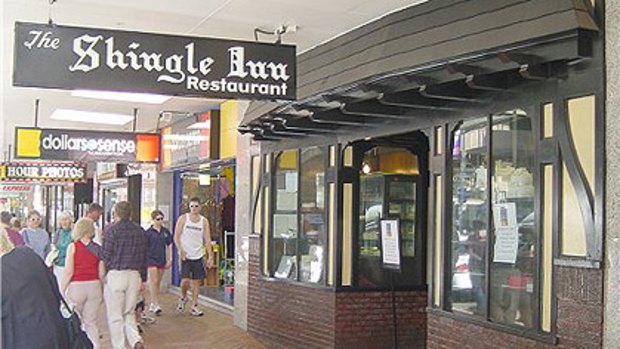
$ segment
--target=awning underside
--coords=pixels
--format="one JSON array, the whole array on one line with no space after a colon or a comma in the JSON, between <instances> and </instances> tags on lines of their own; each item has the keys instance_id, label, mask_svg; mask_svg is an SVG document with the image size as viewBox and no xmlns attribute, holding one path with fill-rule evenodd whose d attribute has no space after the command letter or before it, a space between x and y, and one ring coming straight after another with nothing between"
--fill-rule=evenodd
<instances>
[{"instance_id":1,"label":"awning underside","mask_svg":"<svg viewBox=\"0 0 620 349\"><path fill-rule=\"evenodd\" d=\"M513 93L515 88L566 77L568 67L588 60L592 54L591 32L578 30L570 33L565 33L560 37L548 38L542 41L502 48L487 52L481 52L447 61L418 66L408 70L374 76L355 83L292 102L283 102L257 118L239 126L239 132L252 134L255 140L277 141L288 138L321 134L353 132L360 127L397 122L404 119L444 117L461 109L487 106L501 96Z\"/></svg>"},{"instance_id":2,"label":"awning underside","mask_svg":"<svg viewBox=\"0 0 620 349\"><path fill-rule=\"evenodd\" d=\"M351 132L367 125L390 123L403 119L427 118L477 106L487 105L497 98L512 93L522 86L565 77L568 66L592 57L592 36L597 34L598 29L591 0L432 0L385 16L318 46L297 56L297 101L252 102L238 131L253 134L256 140L275 140L314 134Z\"/></svg>"}]
</instances>

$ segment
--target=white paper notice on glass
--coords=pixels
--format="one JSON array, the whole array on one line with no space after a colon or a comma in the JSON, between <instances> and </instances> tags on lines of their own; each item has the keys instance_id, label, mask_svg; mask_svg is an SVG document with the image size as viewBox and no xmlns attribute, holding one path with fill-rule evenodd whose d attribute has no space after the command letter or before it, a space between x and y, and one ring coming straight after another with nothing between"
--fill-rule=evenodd
<instances>
[{"instance_id":1,"label":"white paper notice on glass","mask_svg":"<svg viewBox=\"0 0 620 349\"><path fill-rule=\"evenodd\" d=\"M517 226L516 210L516 206L514 202L508 203L498 203L493 205L493 211L494 223L496 228L515 227Z\"/></svg>"},{"instance_id":2,"label":"white paper notice on glass","mask_svg":"<svg viewBox=\"0 0 620 349\"><path fill-rule=\"evenodd\" d=\"M494 262L501 263L509 263L513 264L516 262L518 247L518 229L515 225L510 227L497 227L495 231L494 260Z\"/></svg>"},{"instance_id":3,"label":"white paper notice on glass","mask_svg":"<svg viewBox=\"0 0 620 349\"><path fill-rule=\"evenodd\" d=\"M285 174L285 190L288 192L297 192L298 190L298 177L296 172L289 172Z\"/></svg>"},{"instance_id":4,"label":"white paper notice on glass","mask_svg":"<svg viewBox=\"0 0 620 349\"><path fill-rule=\"evenodd\" d=\"M383 267L387 269L400 270L401 266L399 223L399 220L381 220L381 232L382 254Z\"/></svg>"}]
</instances>

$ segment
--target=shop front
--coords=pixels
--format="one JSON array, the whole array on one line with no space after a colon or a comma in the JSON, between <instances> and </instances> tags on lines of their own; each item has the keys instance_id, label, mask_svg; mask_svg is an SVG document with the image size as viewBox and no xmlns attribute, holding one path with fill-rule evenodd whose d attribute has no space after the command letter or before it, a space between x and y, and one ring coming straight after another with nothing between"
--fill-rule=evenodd
<instances>
[{"instance_id":1,"label":"shop front","mask_svg":"<svg viewBox=\"0 0 620 349\"><path fill-rule=\"evenodd\" d=\"M17 161L13 162L0 163L0 211L8 211L25 225L27 214L36 209L43 217L42 228L49 232L55 231L59 225L58 218L63 211L75 212L79 202L75 198L74 192L87 181L86 177L87 173L86 165L81 163Z\"/></svg>"},{"instance_id":2,"label":"shop front","mask_svg":"<svg viewBox=\"0 0 620 349\"><path fill-rule=\"evenodd\" d=\"M208 269L201 294L229 313L234 303L233 297L235 242L235 184L236 164L235 160L236 150L231 144L236 144L236 138L231 140L230 135L236 136L236 123L229 127L229 120L236 119L236 102L228 101L220 104L220 110L212 110L177 121L162 130L163 154L162 171L172 173L172 201L171 222L176 222L178 217L189 212L189 201L193 198L198 198L202 204L201 214L209 220L214 254L214 266ZM172 284L178 286L180 282L178 258L175 247L172 271Z\"/></svg>"},{"instance_id":3,"label":"shop front","mask_svg":"<svg viewBox=\"0 0 620 349\"><path fill-rule=\"evenodd\" d=\"M114 205L121 201L129 201L132 205L132 216L134 221L146 228L150 227L151 218L151 212L157 208L156 197L156 184L157 170L158 166L155 164L134 164L98 163L96 179L98 195L99 200L103 208L102 222L104 227L112 222Z\"/></svg>"},{"instance_id":4,"label":"shop front","mask_svg":"<svg viewBox=\"0 0 620 349\"><path fill-rule=\"evenodd\" d=\"M260 155L252 157L253 234L250 239L248 331L272 347L303 348L432 348L475 347L600 348L602 335L603 190L604 172L604 67L601 5L588 1L470 1L460 2L435 0L390 14L298 56L298 101L251 105L239 130L261 140ZM396 252L389 240L397 230L396 260L389 266L385 261Z\"/></svg>"}]
</instances>

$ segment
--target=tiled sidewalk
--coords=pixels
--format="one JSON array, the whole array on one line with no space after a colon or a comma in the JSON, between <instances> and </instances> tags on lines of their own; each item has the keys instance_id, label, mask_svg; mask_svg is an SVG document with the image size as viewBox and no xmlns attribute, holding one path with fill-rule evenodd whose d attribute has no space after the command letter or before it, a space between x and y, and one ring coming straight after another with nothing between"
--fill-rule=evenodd
<instances>
[{"instance_id":1,"label":"tiled sidewalk","mask_svg":"<svg viewBox=\"0 0 620 349\"><path fill-rule=\"evenodd\" d=\"M156 323L144 326L145 331L143 335L146 349L175 349L190 348L201 349L205 348L212 349L261 349L266 348L242 330L233 325L233 320L230 316L219 313L203 307L204 317L192 317L187 309L185 313L179 314L175 310L177 298L173 295L166 294L162 296L163 315L157 317Z\"/></svg>"}]
</instances>

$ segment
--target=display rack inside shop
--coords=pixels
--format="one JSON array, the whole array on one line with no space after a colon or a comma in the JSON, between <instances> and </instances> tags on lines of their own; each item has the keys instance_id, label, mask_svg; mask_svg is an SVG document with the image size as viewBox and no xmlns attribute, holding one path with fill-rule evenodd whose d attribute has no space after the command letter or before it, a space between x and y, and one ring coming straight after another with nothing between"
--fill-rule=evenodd
<instances>
[{"instance_id":1,"label":"display rack inside shop","mask_svg":"<svg viewBox=\"0 0 620 349\"><path fill-rule=\"evenodd\" d=\"M413 257L415 253L415 230L416 208L416 177L408 175L392 175L374 174L362 176L360 180L360 256L380 257L380 241L379 227L381 218L399 218L403 257Z\"/></svg>"}]
</instances>

